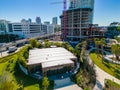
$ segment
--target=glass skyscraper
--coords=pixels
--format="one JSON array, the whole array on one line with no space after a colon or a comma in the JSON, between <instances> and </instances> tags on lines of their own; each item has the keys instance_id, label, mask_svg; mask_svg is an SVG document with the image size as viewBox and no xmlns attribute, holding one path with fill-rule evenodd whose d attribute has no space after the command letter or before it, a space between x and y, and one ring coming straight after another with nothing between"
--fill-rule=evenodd
<instances>
[{"instance_id":1,"label":"glass skyscraper","mask_svg":"<svg viewBox=\"0 0 120 90\"><path fill-rule=\"evenodd\" d=\"M93 9L94 7L94 0L70 0L70 9L73 8L89 8Z\"/></svg>"},{"instance_id":2,"label":"glass skyscraper","mask_svg":"<svg viewBox=\"0 0 120 90\"><path fill-rule=\"evenodd\" d=\"M70 4L69 9L73 9L82 8L88 8L92 9L91 19L91 23L93 23L93 19L94 7L94 0L70 0Z\"/></svg>"}]
</instances>

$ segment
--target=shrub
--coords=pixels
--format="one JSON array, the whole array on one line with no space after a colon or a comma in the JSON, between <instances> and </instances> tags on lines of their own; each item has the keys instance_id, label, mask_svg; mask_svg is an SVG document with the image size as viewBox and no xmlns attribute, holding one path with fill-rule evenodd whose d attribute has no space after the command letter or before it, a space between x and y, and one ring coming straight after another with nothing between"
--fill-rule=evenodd
<instances>
[{"instance_id":1,"label":"shrub","mask_svg":"<svg viewBox=\"0 0 120 90\"><path fill-rule=\"evenodd\" d=\"M31 44L28 45L24 47L26 47L28 51L33 48Z\"/></svg>"},{"instance_id":2,"label":"shrub","mask_svg":"<svg viewBox=\"0 0 120 90\"><path fill-rule=\"evenodd\" d=\"M27 63L24 57L19 57L18 60L21 65L23 65L23 67L27 68Z\"/></svg>"},{"instance_id":3,"label":"shrub","mask_svg":"<svg viewBox=\"0 0 120 90\"><path fill-rule=\"evenodd\" d=\"M47 89L50 84L50 82L47 77L44 77L42 81L43 90L47 90Z\"/></svg>"},{"instance_id":4,"label":"shrub","mask_svg":"<svg viewBox=\"0 0 120 90\"><path fill-rule=\"evenodd\" d=\"M84 90L90 90L89 87L85 87Z\"/></svg>"},{"instance_id":5,"label":"shrub","mask_svg":"<svg viewBox=\"0 0 120 90\"><path fill-rule=\"evenodd\" d=\"M50 48L51 44L50 42L45 42L44 44L44 48Z\"/></svg>"},{"instance_id":6,"label":"shrub","mask_svg":"<svg viewBox=\"0 0 120 90\"><path fill-rule=\"evenodd\" d=\"M42 43L38 42L37 43L37 48L42 48Z\"/></svg>"},{"instance_id":7,"label":"shrub","mask_svg":"<svg viewBox=\"0 0 120 90\"><path fill-rule=\"evenodd\" d=\"M26 50L24 50L23 55L24 58L27 59L28 59L29 55L29 52Z\"/></svg>"},{"instance_id":8,"label":"shrub","mask_svg":"<svg viewBox=\"0 0 120 90\"><path fill-rule=\"evenodd\" d=\"M37 40L35 39L30 39L29 42L33 48L37 46Z\"/></svg>"},{"instance_id":9,"label":"shrub","mask_svg":"<svg viewBox=\"0 0 120 90\"><path fill-rule=\"evenodd\" d=\"M62 47L66 49L68 49L68 44L69 46L68 42L64 42L63 44L62 42Z\"/></svg>"},{"instance_id":10,"label":"shrub","mask_svg":"<svg viewBox=\"0 0 120 90\"><path fill-rule=\"evenodd\" d=\"M24 47L19 51L18 56L18 62L24 66L26 69L27 67L27 60L29 56L29 50L32 48L31 45L28 45Z\"/></svg>"}]
</instances>

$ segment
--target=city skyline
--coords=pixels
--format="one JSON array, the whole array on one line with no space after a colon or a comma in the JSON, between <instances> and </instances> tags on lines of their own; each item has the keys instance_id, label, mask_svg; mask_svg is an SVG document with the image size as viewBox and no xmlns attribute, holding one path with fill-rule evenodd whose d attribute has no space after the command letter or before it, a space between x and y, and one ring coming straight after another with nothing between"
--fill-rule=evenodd
<instances>
[{"instance_id":1,"label":"city skyline","mask_svg":"<svg viewBox=\"0 0 120 90\"><path fill-rule=\"evenodd\" d=\"M34 23L37 16L41 18L42 24L45 21L50 21L52 24L52 18L54 17L58 17L58 22L60 25L60 21L59 17L62 13L63 8L63 4L62 3L60 4L51 5L50 3L53 2L58 2L63 0L51 0L53 1L49 0L44 0L46 1L42 0L41 1L39 0L18 0L20 1L16 0L1 0L2 5L0 7L0 19L4 19L8 20L12 22L18 22L22 19L24 18L25 19L31 18ZM93 23L101 25L108 25L112 22L116 21L116 22L118 21L119 23L120 19L120 11L119 13L120 5L119 7L120 0L116 0L116 2L113 1L115 0L95 0L95 1L94 18Z\"/></svg>"}]
</instances>

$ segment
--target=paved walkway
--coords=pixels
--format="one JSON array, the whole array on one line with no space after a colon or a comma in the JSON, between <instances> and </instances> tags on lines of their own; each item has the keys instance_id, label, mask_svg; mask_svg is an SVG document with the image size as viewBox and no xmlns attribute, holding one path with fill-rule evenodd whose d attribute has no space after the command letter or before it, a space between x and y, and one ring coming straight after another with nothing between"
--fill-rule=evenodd
<instances>
[{"instance_id":1,"label":"paved walkway","mask_svg":"<svg viewBox=\"0 0 120 90\"><path fill-rule=\"evenodd\" d=\"M4 57L10 54L6 53L9 51L3 51L5 52L0 53L0 58Z\"/></svg>"},{"instance_id":2,"label":"paved walkway","mask_svg":"<svg viewBox=\"0 0 120 90\"><path fill-rule=\"evenodd\" d=\"M120 84L120 80L105 72L96 65L95 64L95 68L97 77L96 76L97 79L96 84L93 90L103 90L101 89L105 86L104 82L105 84L105 79L109 79L119 84ZM91 60L89 56L90 63L91 62L93 61ZM93 49L95 48L93 48L88 51L89 52Z\"/></svg>"},{"instance_id":3,"label":"paved walkway","mask_svg":"<svg viewBox=\"0 0 120 90\"><path fill-rule=\"evenodd\" d=\"M118 64L120 65L120 61L115 61L110 58L114 57L115 59L115 55L109 52L105 51L106 55L105 54L104 59L108 61L109 62L113 63Z\"/></svg>"},{"instance_id":4,"label":"paved walkway","mask_svg":"<svg viewBox=\"0 0 120 90\"><path fill-rule=\"evenodd\" d=\"M97 73L97 80L102 84L103 88L105 84L104 85L105 81L104 83L105 79L109 79L119 84L120 84L120 80L116 78L105 72L97 66L95 64L96 75Z\"/></svg>"},{"instance_id":5,"label":"paved walkway","mask_svg":"<svg viewBox=\"0 0 120 90\"><path fill-rule=\"evenodd\" d=\"M55 89L56 90L82 90L78 85L75 84L61 88Z\"/></svg>"},{"instance_id":6,"label":"paved walkway","mask_svg":"<svg viewBox=\"0 0 120 90\"><path fill-rule=\"evenodd\" d=\"M79 86L70 80L70 78L64 78L66 79L56 80L55 81L54 90L82 90Z\"/></svg>"}]
</instances>

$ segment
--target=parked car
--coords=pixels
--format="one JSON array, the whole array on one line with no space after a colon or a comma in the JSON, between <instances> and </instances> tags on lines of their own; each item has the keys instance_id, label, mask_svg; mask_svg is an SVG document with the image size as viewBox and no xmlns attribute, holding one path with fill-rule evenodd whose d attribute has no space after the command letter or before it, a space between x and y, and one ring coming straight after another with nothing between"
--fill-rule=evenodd
<instances>
[{"instance_id":1,"label":"parked car","mask_svg":"<svg viewBox=\"0 0 120 90\"><path fill-rule=\"evenodd\" d=\"M8 53L14 52L18 49L17 48L16 46L13 46L8 48Z\"/></svg>"}]
</instances>

